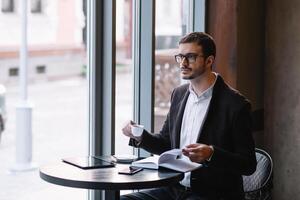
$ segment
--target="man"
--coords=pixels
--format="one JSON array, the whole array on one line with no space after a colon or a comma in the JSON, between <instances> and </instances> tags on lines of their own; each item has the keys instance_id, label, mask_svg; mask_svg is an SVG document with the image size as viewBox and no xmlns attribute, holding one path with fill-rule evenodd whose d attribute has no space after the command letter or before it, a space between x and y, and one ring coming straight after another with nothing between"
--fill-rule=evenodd
<instances>
[{"instance_id":1,"label":"man","mask_svg":"<svg viewBox=\"0 0 300 200\"><path fill-rule=\"evenodd\" d=\"M179 54L174 57L180 65L182 79L189 80L189 83L174 89L171 98L171 106L166 120L159 134L152 134L143 129L141 136L137 137L132 135L131 129L135 123L129 122L122 130L124 134L130 138L130 145L143 148L148 151L155 154L160 154L166 151L174 148L178 148L182 149L184 155L194 162L203 163L203 167L186 174L184 179L177 185L148 190L123 196L123 200L137 197L141 199L146 199L150 197L154 199L197 199L202 200L206 199L213 200L218 199L227 200L244 199L243 188L242 175L250 175L255 171L256 167L255 147L252 135L251 126L251 107L249 101L238 92L226 84L220 75L212 71L212 66L214 62L216 54L216 49L214 41L210 35L200 32L195 32L187 35L182 38L179 43Z\"/></svg>"}]
</instances>

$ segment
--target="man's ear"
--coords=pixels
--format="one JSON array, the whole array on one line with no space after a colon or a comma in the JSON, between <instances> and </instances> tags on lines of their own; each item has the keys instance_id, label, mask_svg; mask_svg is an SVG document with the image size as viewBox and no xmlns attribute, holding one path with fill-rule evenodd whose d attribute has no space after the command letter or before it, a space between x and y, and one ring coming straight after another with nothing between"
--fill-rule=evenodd
<instances>
[{"instance_id":1,"label":"man's ear","mask_svg":"<svg viewBox=\"0 0 300 200\"><path fill-rule=\"evenodd\" d=\"M207 57L205 62L206 66L212 66L212 65L214 61L214 56L210 55L212 56Z\"/></svg>"}]
</instances>

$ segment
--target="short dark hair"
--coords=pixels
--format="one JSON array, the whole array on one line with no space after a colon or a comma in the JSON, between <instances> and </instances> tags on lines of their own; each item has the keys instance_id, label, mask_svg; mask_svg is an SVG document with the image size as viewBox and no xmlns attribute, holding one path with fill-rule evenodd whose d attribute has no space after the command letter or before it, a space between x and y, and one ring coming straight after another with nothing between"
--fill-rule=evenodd
<instances>
[{"instance_id":1,"label":"short dark hair","mask_svg":"<svg viewBox=\"0 0 300 200\"><path fill-rule=\"evenodd\" d=\"M202 32L193 32L186 35L180 39L179 44L186 43L196 43L200 46L202 46L204 56L205 56L206 59L207 57L212 55L212 56L216 57L216 46L213 38L209 34Z\"/></svg>"}]
</instances>

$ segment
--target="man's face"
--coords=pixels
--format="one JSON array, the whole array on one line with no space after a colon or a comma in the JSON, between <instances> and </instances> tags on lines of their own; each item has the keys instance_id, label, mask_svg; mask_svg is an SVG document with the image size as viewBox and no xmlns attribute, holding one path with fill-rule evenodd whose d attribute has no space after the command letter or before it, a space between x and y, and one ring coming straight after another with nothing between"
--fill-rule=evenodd
<instances>
[{"instance_id":1,"label":"man's face","mask_svg":"<svg viewBox=\"0 0 300 200\"><path fill-rule=\"evenodd\" d=\"M198 45L195 43L183 43L179 45L179 54L177 55L181 55L181 60L180 64L181 76L184 79L189 80L194 79L201 76L202 75L206 72L206 70L210 69L210 66L207 66L207 64L203 54L202 47Z\"/></svg>"}]
</instances>

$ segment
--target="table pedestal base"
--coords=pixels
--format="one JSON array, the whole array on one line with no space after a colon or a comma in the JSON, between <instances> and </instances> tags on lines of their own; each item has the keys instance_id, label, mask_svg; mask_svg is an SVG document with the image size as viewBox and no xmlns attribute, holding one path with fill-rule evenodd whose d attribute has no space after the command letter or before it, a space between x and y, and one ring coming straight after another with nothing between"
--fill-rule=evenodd
<instances>
[{"instance_id":1,"label":"table pedestal base","mask_svg":"<svg viewBox=\"0 0 300 200\"><path fill-rule=\"evenodd\" d=\"M115 200L119 200L120 198L120 191L118 190L107 190L103 193L105 193L105 199Z\"/></svg>"}]
</instances>

